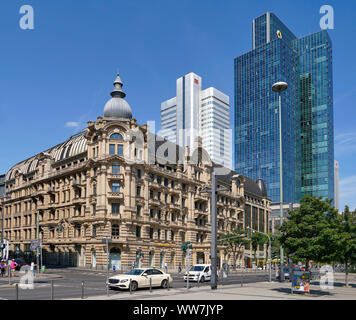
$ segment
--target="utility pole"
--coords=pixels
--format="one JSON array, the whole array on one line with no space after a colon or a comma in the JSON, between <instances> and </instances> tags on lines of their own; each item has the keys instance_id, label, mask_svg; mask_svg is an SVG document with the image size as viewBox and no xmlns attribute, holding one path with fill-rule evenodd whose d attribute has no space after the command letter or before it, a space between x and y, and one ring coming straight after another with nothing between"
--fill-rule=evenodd
<instances>
[{"instance_id":1,"label":"utility pole","mask_svg":"<svg viewBox=\"0 0 356 320\"><path fill-rule=\"evenodd\" d=\"M217 289L217 223L216 200L216 178L214 170L212 170L212 177L211 182L212 180L211 199L211 224L212 228L211 239L211 271L212 269L211 276L211 288L212 290Z\"/></svg>"},{"instance_id":2,"label":"utility pole","mask_svg":"<svg viewBox=\"0 0 356 320\"><path fill-rule=\"evenodd\" d=\"M37 244L38 246L39 242L39 212L41 211L37 210L36 223L36 234ZM36 251L36 258L37 268L37 272L40 273L40 267L39 260L40 248L37 246Z\"/></svg>"}]
</instances>

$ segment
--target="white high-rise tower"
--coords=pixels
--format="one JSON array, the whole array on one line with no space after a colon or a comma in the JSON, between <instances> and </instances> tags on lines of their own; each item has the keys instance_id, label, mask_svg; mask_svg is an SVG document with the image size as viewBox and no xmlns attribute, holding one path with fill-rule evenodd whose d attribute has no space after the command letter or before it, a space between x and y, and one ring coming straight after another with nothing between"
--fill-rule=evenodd
<instances>
[{"instance_id":1,"label":"white high-rise tower","mask_svg":"<svg viewBox=\"0 0 356 320\"><path fill-rule=\"evenodd\" d=\"M192 153L196 145L196 140L198 136L202 136L202 147L206 150L213 161L231 169L231 158L232 136L230 126L230 110L229 97L220 91L212 87L202 90L202 78L194 73L189 73L184 76L179 78L176 83L177 89L177 96L161 103L161 130L160 135L166 139L182 146L189 146Z\"/></svg>"},{"instance_id":2,"label":"white high-rise tower","mask_svg":"<svg viewBox=\"0 0 356 320\"><path fill-rule=\"evenodd\" d=\"M339 205L339 162L335 160L334 161L334 205L335 209L340 210Z\"/></svg>"}]
</instances>

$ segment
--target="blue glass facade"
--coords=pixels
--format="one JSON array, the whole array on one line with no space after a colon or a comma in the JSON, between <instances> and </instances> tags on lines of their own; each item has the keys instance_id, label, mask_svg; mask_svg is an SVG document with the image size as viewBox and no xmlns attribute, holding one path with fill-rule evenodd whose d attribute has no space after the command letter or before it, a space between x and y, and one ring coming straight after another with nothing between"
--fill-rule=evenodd
<instances>
[{"instance_id":1,"label":"blue glass facade","mask_svg":"<svg viewBox=\"0 0 356 320\"><path fill-rule=\"evenodd\" d=\"M298 187L299 197L309 194L320 196L327 198L334 198L334 144L333 121L333 98L332 63L332 46L331 41L327 32L324 30L291 42L298 55L298 60L300 83L300 89L299 93L300 99L299 109L300 117L299 116L300 140L298 153L299 173L300 183Z\"/></svg>"},{"instance_id":2,"label":"blue glass facade","mask_svg":"<svg viewBox=\"0 0 356 320\"><path fill-rule=\"evenodd\" d=\"M274 202L279 202L279 139L278 94L271 91L272 84L281 80L288 83L288 89L281 94L282 102L282 143L283 165L283 186L284 202L298 202L303 195L308 194L333 198L333 117L332 94L331 42L326 31L321 32L299 39L272 13L267 13L253 20L253 50L236 58L234 64L235 86L235 171L254 179L262 178L266 183L269 197Z\"/></svg>"}]
</instances>

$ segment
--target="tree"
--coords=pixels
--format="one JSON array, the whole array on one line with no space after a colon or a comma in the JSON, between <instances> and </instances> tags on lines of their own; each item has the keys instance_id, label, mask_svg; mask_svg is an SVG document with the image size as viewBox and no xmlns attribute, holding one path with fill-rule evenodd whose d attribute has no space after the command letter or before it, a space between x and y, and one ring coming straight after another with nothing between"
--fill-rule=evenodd
<instances>
[{"instance_id":1,"label":"tree","mask_svg":"<svg viewBox=\"0 0 356 320\"><path fill-rule=\"evenodd\" d=\"M256 263L256 255L258 247L258 246L262 246L269 241L267 235L257 232L253 232L251 235L251 243L252 249L254 253L254 259Z\"/></svg>"},{"instance_id":2,"label":"tree","mask_svg":"<svg viewBox=\"0 0 356 320\"><path fill-rule=\"evenodd\" d=\"M280 242L289 254L294 254L294 260L304 262L308 271L310 260L323 263L330 263L338 260L340 243L342 237L339 231L340 220L337 211L332 205L332 200L328 199L324 200L320 197L305 196L301 201L299 208L288 212L290 216L279 229L281 233L280 238Z\"/></svg>"},{"instance_id":3,"label":"tree","mask_svg":"<svg viewBox=\"0 0 356 320\"><path fill-rule=\"evenodd\" d=\"M227 234L223 234L219 236L219 244L224 245L226 250L225 252L229 251L232 253L233 259L233 264L235 271L236 269L236 262L238 258L243 252L243 248L249 244L249 240L246 237L247 233L246 230L242 230L242 229L237 228L232 230L232 232Z\"/></svg>"},{"instance_id":4,"label":"tree","mask_svg":"<svg viewBox=\"0 0 356 320\"><path fill-rule=\"evenodd\" d=\"M345 286L348 287L348 278L349 264L356 264L356 212L350 212L348 206L345 206L344 213L340 217L340 223L339 227L340 227L339 231L341 236L341 240L339 243L339 251L338 249L339 257L339 261L345 264Z\"/></svg>"}]
</instances>

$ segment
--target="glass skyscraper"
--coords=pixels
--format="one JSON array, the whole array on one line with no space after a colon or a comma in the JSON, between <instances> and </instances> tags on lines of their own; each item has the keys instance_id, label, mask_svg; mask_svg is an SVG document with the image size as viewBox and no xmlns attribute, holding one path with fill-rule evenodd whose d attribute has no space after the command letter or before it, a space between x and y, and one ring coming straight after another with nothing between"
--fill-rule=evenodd
<instances>
[{"instance_id":1,"label":"glass skyscraper","mask_svg":"<svg viewBox=\"0 0 356 320\"><path fill-rule=\"evenodd\" d=\"M253 50L236 58L234 64L235 86L235 171L255 179L262 178L266 183L269 197L274 202L280 201L279 169L279 131L278 94L270 89L276 81L284 81L288 83L288 89L281 94L282 104L282 122L283 200L289 203L297 202L306 194L333 198L334 191L333 166L334 161L333 136L332 59L331 41L326 31L321 31L299 39L272 13L267 13L253 20Z\"/></svg>"}]
</instances>

